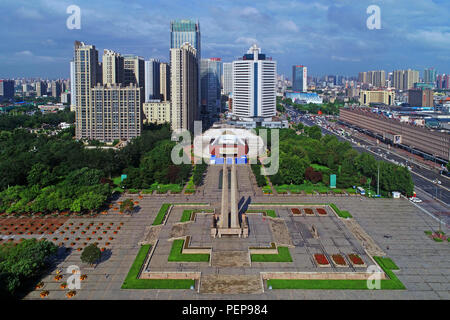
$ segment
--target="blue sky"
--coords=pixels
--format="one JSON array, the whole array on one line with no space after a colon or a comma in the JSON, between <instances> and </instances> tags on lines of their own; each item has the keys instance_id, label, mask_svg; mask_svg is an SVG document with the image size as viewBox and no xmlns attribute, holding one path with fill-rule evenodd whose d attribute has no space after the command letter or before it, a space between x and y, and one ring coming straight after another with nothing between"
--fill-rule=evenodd
<instances>
[{"instance_id":1,"label":"blue sky","mask_svg":"<svg viewBox=\"0 0 450 320\"><path fill-rule=\"evenodd\" d=\"M115 50L123 54L132 53L148 58L158 58L167 62L169 55L169 30L170 20L184 18L199 20L202 34L202 57L220 57L225 61L231 61L245 52L255 40L266 54L278 62L278 71L290 77L292 64L305 64L310 75L334 74L355 75L360 71L383 69L389 71L401 68L412 68L422 71L426 67L435 67L439 73L450 73L450 0L312 0L293 1L289 0L260 0L256 1L236 0L125 0L82 0L1 0L0 39L0 77L41 77L46 78L69 77L69 63L73 55L73 41L78 40L97 46L100 56L104 48ZM366 27L367 7L374 4L381 8L381 30L370 30ZM66 29L67 7L74 4L81 8L81 30Z\"/></svg>"}]
</instances>

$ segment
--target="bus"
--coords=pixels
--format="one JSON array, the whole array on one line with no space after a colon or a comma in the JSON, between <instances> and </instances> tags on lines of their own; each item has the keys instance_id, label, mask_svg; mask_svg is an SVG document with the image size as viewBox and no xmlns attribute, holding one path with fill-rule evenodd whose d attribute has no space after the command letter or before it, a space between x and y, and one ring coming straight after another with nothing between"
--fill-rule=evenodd
<instances>
[{"instance_id":1,"label":"bus","mask_svg":"<svg viewBox=\"0 0 450 320\"><path fill-rule=\"evenodd\" d=\"M365 195L365 190L361 187L357 187L357 192L361 194L361 195Z\"/></svg>"}]
</instances>

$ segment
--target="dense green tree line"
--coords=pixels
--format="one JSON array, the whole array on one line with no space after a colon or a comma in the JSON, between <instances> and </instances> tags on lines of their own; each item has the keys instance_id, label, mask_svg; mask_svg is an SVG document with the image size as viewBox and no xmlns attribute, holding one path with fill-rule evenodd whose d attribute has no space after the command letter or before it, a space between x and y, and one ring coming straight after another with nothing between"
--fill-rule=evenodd
<instances>
[{"instance_id":1,"label":"dense green tree line","mask_svg":"<svg viewBox=\"0 0 450 320\"><path fill-rule=\"evenodd\" d=\"M75 113L68 110L60 111L54 113L50 113L42 114L39 110L33 115L8 113L0 115L0 131L5 130L13 130L20 127L27 128L39 128L44 124L48 124L53 126L57 126L61 122L71 123L75 123Z\"/></svg>"},{"instance_id":2,"label":"dense green tree line","mask_svg":"<svg viewBox=\"0 0 450 320\"><path fill-rule=\"evenodd\" d=\"M21 242L16 245L8 244L0 245L0 298L11 298L16 296L18 292L26 286L28 282L41 274L45 268L49 258L56 253L57 249L56 245L46 240L38 241L35 239L29 239Z\"/></svg>"},{"instance_id":3,"label":"dense green tree line","mask_svg":"<svg viewBox=\"0 0 450 320\"><path fill-rule=\"evenodd\" d=\"M284 103L291 106L300 111L308 112L309 113L318 114L319 110L324 114L331 115L338 115L339 113L339 109L344 106L344 104L338 102L330 103L316 104L312 103L304 104L300 104L294 103L291 98L283 100Z\"/></svg>"},{"instance_id":4,"label":"dense green tree line","mask_svg":"<svg viewBox=\"0 0 450 320\"><path fill-rule=\"evenodd\" d=\"M123 186L131 188L146 188L155 182L162 183L185 183L191 172L191 165L170 165L170 152L175 142L170 141L171 131L168 125L163 126L149 126L140 137L134 139L125 147L119 151L108 149L86 149L82 143L73 140L73 130L65 130L55 136L40 135L29 133L25 130L4 131L0 133L0 200L0 212L16 213L37 212L48 212L68 210L75 212L85 212L98 209L105 203L111 192L111 178L124 172L128 174Z\"/></svg>"},{"instance_id":5,"label":"dense green tree line","mask_svg":"<svg viewBox=\"0 0 450 320\"><path fill-rule=\"evenodd\" d=\"M380 170L380 188L382 193L386 195L393 191L398 191L411 196L414 187L409 171L404 167L381 161L376 161L372 155L367 153L357 153L348 142L340 142L335 136L329 135L322 136L318 127L304 127L305 133L297 136L295 131L290 129L280 130L280 160L278 173L270 177L272 183L277 185L286 184L302 184L306 181L305 173L312 164L317 164L328 168L327 172L322 172L322 182L329 185L329 175L332 173L337 175L337 188L348 188L356 185L367 186L369 182L373 189L377 187L377 179L378 165Z\"/></svg>"}]
</instances>

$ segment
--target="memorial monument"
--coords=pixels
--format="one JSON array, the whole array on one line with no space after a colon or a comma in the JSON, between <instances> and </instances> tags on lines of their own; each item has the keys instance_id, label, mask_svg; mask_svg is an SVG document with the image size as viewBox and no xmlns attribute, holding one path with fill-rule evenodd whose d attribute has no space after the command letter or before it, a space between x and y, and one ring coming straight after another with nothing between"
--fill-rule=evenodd
<instances>
[{"instance_id":1,"label":"memorial monument","mask_svg":"<svg viewBox=\"0 0 450 320\"><path fill-rule=\"evenodd\" d=\"M224 160L222 176L222 194L221 211L219 216L214 215L211 231L211 235L214 237L218 236L219 238L223 235L236 235L246 237L248 237L248 225L245 214L242 217L242 224L239 220L238 199L236 165L236 159L232 157L231 174L230 202L229 203L228 172L227 161Z\"/></svg>"}]
</instances>

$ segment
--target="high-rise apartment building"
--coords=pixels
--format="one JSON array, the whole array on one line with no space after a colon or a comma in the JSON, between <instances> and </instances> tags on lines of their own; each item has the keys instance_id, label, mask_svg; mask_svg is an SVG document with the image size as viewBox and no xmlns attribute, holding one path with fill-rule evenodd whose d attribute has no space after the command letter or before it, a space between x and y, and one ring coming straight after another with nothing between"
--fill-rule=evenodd
<instances>
[{"instance_id":1,"label":"high-rise apartment building","mask_svg":"<svg viewBox=\"0 0 450 320\"><path fill-rule=\"evenodd\" d=\"M92 123L92 129L90 133L91 139L107 142L111 142L117 139L124 140L129 140L140 135L142 128L142 118L143 89L133 84L123 87L122 84L107 84L105 85L97 85L92 90L92 105L90 116Z\"/></svg>"},{"instance_id":2,"label":"high-rise apartment building","mask_svg":"<svg viewBox=\"0 0 450 320\"><path fill-rule=\"evenodd\" d=\"M12 99L14 96L14 81L12 80L0 80L0 101L3 100Z\"/></svg>"},{"instance_id":3,"label":"high-rise apartment building","mask_svg":"<svg viewBox=\"0 0 450 320\"><path fill-rule=\"evenodd\" d=\"M98 63L98 52L94 46L75 41L74 68L75 87L76 139L98 140L106 142L111 142L117 139L130 139L140 135L142 128L142 116L143 88L134 83L124 84L119 82L124 71L124 64L120 63L119 55L109 50L105 50L105 59L104 64ZM103 72L99 71L100 67L104 68ZM102 84L103 76L106 81Z\"/></svg>"},{"instance_id":4,"label":"high-rise apartment building","mask_svg":"<svg viewBox=\"0 0 450 320\"><path fill-rule=\"evenodd\" d=\"M424 70L423 77L423 81L426 83L431 83L435 84L436 83L437 73L435 69L433 68L427 68L425 69Z\"/></svg>"},{"instance_id":5,"label":"high-rise apartment building","mask_svg":"<svg viewBox=\"0 0 450 320\"><path fill-rule=\"evenodd\" d=\"M95 139L92 134L94 129L94 120L92 116L92 89L97 83L97 78L98 74L97 69L99 65L98 60L98 52L94 45L87 45L83 42L75 41L74 61L76 94L75 105L75 113L76 121L75 123L76 139Z\"/></svg>"},{"instance_id":6,"label":"high-rise apartment building","mask_svg":"<svg viewBox=\"0 0 450 320\"><path fill-rule=\"evenodd\" d=\"M294 65L292 68L292 90L298 92L306 92L307 90L307 67L306 67L302 65Z\"/></svg>"},{"instance_id":7,"label":"high-rise apartment building","mask_svg":"<svg viewBox=\"0 0 450 320\"><path fill-rule=\"evenodd\" d=\"M276 62L268 59L255 44L247 52L241 60L233 61L233 114L243 119L248 119L257 117L266 118L276 116L276 85L277 67Z\"/></svg>"},{"instance_id":8,"label":"high-rise apartment building","mask_svg":"<svg viewBox=\"0 0 450 320\"><path fill-rule=\"evenodd\" d=\"M124 82L124 58L118 53L111 50L105 49L103 53L102 60L102 68L103 70L102 75L103 83L104 85L109 84L118 84Z\"/></svg>"},{"instance_id":9,"label":"high-rise apartment building","mask_svg":"<svg viewBox=\"0 0 450 320\"><path fill-rule=\"evenodd\" d=\"M405 91L410 89L414 87L414 83L420 82L419 81L419 71L415 70L407 69L409 70L397 70L393 72L393 86L397 90Z\"/></svg>"},{"instance_id":10,"label":"high-rise apartment building","mask_svg":"<svg viewBox=\"0 0 450 320\"><path fill-rule=\"evenodd\" d=\"M386 72L383 70L378 70L376 71L360 72L358 75L358 82L365 84L368 84L378 88L385 87L386 85Z\"/></svg>"},{"instance_id":11,"label":"high-rise apartment building","mask_svg":"<svg viewBox=\"0 0 450 320\"><path fill-rule=\"evenodd\" d=\"M145 61L145 102L150 102L148 101L160 99L161 94L160 85L160 61L155 59L150 59L149 61Z\"/></svg>"},{"instance_id":12,"label":"high-rise apartment building","mask_svg":"<svg viewBox=\"0 0 450 320\"><path fill-rule=\"evenodd\" d=\"M211 58L209 59L201 59L200 73L201 89L201 105L205 110L208 114L209 118L212 119L217 118L221 110L221 87L222 67L222 63L220 58Z\"/></svg>"},{"instance_id":13,"label":"high-rise apartment building","mask_svg":"<svg viewBox=\"0 0 450 320\"><path fill-rule=\"evenodd\" d=\"M167 63L160 63L160 98L162 101L166 101L170 100L170 65Z\"/></svg>"},{"instance_id":14,"label":"high-rise apartment building","mask_svg":"<svg viewBox=\"0 0 450 320\"><path fill-rule=\"evenodd\" d=\"M144 58L138 56L132 55L124 55L124 85L127 86L130 84L134 84L139 87L145 87L145 62Z\"/></svg>"},{"instance_id":15,"label":"high-rise apartment building","mask_svg":"<svg viewBox=\"0 0 450 320\"><path fill-rule=\"evenodd\" d=\"M230 62L228 63L223 63L223 93L224 95L228 95L232 94L233 86L233 74L232 63Z\"/></svg>"},{"instance_id":16,"label":"high-rise apartment building","mask_svg":"<svg viewBox=\"0 0 450 320\"><path fill-rule=\"evenodd\" d=\"M195 48L186 42L181 48L174 48L170 49L171 83L171 122L172 130L188 130L193 132L194 126L194 121L199 118L198 109L198 89L199 79L198 70L199 72L197 52Z\"/></svg>"},{"instance_id":17,"label":"high-rise apartment building","mask_svg":"<svg viewBox=\"0 0 450 320\"><path fill-rule=\"evenodd\" d=\"M42 81L38 81L35 83L35 87L36 95L37 97L41 97L45 95L47 95L47 82Z\"/></svg>"},{"instance_id":18,"label":"high-rise apartment building","mask_svg":"<svg viewBox=\"0 0 450 320\"><path fill-rule=\"evenodd\" d=\"M62 83L59 81L52 81L51 83L51 87L52 97L56 97L57 98L61 96L62 90Z\"/></svg>"},{"instance_id":19,"label":"high-rise apartment building","mask_svg":"<svg viewBox=\"0 0 450 320\"><path fill-rule=\"evenodd\" d=\"M450 89L450 75L441 74L443 75L437 75L436 85L437 89Z\"/></svg>"},{"instance_id":20,"label":"high-rise apartment building","mask_svg":"<svg viewBox=\"0 0 450 320\"><path fill-rule=\"evenodd\" d=\"M171 101L161 101L155 100L157 101L145 102L143 105L144 121L147 123L154 123L158 124L169 123L171 122Z\"/></svg>"}]
</instances>

